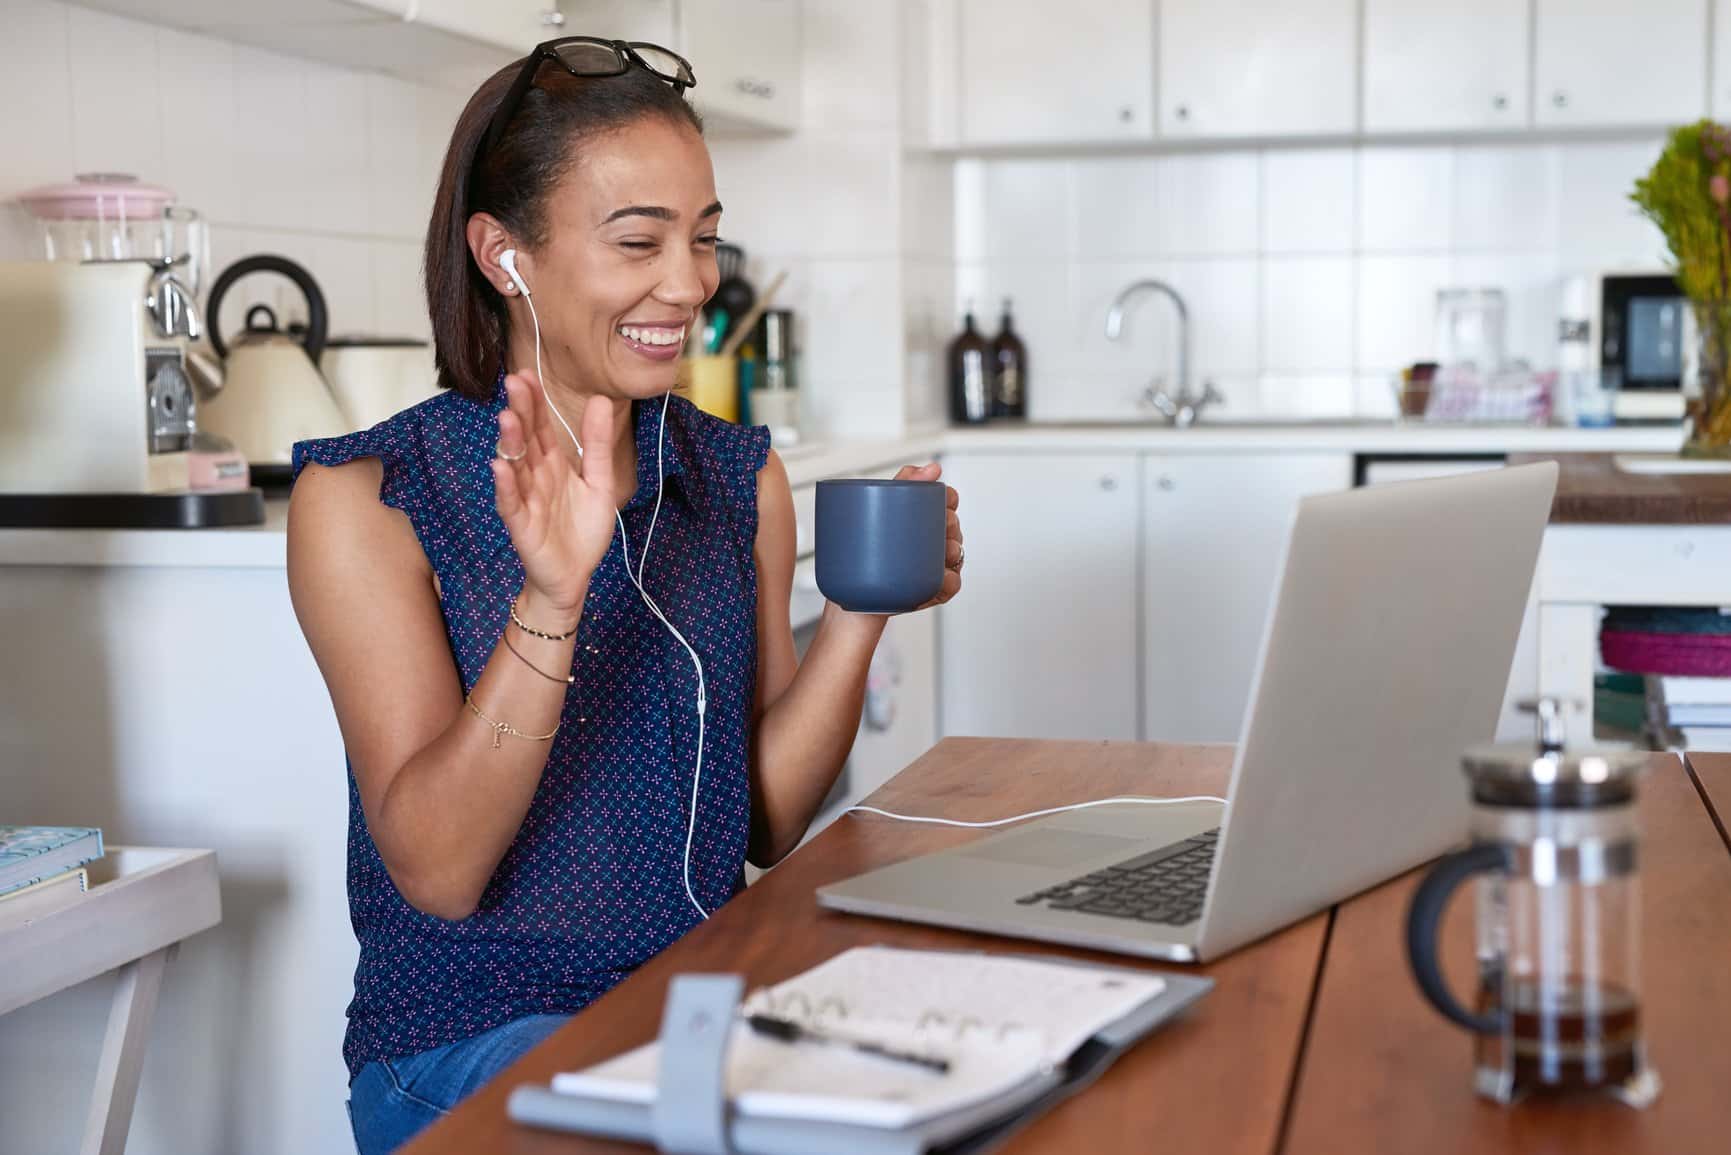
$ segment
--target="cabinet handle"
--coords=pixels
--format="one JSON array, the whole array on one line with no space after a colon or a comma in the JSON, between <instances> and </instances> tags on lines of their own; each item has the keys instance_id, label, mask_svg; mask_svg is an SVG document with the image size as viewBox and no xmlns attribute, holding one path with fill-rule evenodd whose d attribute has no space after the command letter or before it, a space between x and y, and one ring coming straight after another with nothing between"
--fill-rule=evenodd
<instances>
[{"instance_id":1,"label":"cabinet handle","mask_svg":"<svg viewBox=\"0 0 1731 1155\"><path fill-rule=\"evenodd\" d=\"M1175 117L1180 121L1188 121L1190 117L1190 111L1187 105L1178 105L1175 109Z\"/></svg>"},{"instance_id":2,"label":"cabinet handle","mask_svg":"<svg viewBox=\"0 0 1731 1155\"><path fill-rule=\"evenodd\" d=\"M766 81L762 81L741 77L734 82L735 89L742 94L766 100L773 99L775 91L774 83Z\"/></svg>"},{"instance_id":3,"label":"cabinet handle","mask_svg":"<svg viewBox=\"0 0 1731 1155\"><path fill-rule=\"evenodd\" d=\"M1171 492L1175 487L1175 483L1171 477L1166 476L1162 476L1157 479L1157 488L1164 492Z\"/></svg>"},{"instance_id":4,"label":"cabinet handle","mask_svg":"<svg viewBox=\"0 0 1731 1155\"><path fill-rule=\"evenodd\" d=\"M1494 109L1498 111L1506 110L1509 102L1507 96L1499 93L1494 96L1492 102Z\"/></svg>"},{"instance_id":5,"label":"cabinet handle","mask_svg":"<svg viewBox=\"0 0 1731 1155\"><path fill-rule=\"evenodd\" d=\"M1115 476L1109 475L1100 477L1099 484L1100 489L1106 492L1114 492L1118 487L1118 482Z\"/></svg>"},{"instance_id":6,"label":"cabinet handle","mask_svg":"<svg viewBox=\"0 0 1731 1155\"><path fill-rule=\"evenodd\" d=\"M564 13L555 7L542 11L541 20L544 27L560 28L564 26L566 21Z\"/></svg>"},{"instance_id":7,"label":"cabinet handle","mask_svg":"<svg viewBox=\"0 0 1731 1155\"><path fill-rule=\"evenodd\" d=\"M1560 109L1568 106L1568 97L1566 93L1562 91L1557 91L1553 93L1552 100L1553 106Z\"/></svg>"}]
</instances>

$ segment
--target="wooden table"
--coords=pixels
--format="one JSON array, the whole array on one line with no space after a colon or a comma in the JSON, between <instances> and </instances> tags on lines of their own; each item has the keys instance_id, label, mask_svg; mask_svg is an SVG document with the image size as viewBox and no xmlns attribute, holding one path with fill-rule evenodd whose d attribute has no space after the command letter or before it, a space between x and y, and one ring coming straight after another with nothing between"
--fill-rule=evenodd
<instances>
[{"instance_id":1,"label":"wooden table","mask_svg":"<svg viewBox=\"0 0 1731 1155\"><path fill-rule=\"evenodd\" d=\"M1510 466L1555 459L1561 467L1558 489L1539 561L1534 590L1538 692L1572 703L1567 732L1584 740L1592 733L1593 678L1597 666L1600 611L1606 605L1709 606L1731 602L1731 475L1641 475L1619 471L1609 455L1511 456Z\"/></svg>"},{"instance_id":2,"label":"wooden table","mask_svg":"<svg viewBox=\"0 0 1731 1155\"><path fill-rule=\"evenodd\" d=\"M1471 1040L1427 1009L1406 972L1401 924L1416 874L1406 875L1202 968L1218 985L1195 1010L1128 1053L1090 1090L1030 1124L1001 1149L1006 1152L1100 1153L1149 1150L1219 1154L1285 1152L1691 1152L1723 1149L1731 1123L1731 856L1696 777L1731 805L1731 757L1689 771L1674 757L1656 755L1643 790L1646 982L1644 1011L1652 1057L1667 1086L1657 1105L1640 1114L1611 1103L1502 1109L1471 1093ZM848 947L865 943L1026 951L1029 943L822 912L811 897L814 887L888 862L981 836L980 832L898 823L868 814L840 820L706 923L600 1000L405 1149L412 1155L640 1153L648 1148L521 1129L504 1116L510 1088L590 1064L654 1038L669 978L683 971L742 971L751 986L780 981ZM892 810L979 820L1092 797L1223 792L1230 765L1229 747L947 739L873 796L872 803ZM1443 931L1459 990L1471 966L1471 901L1457 901Z\"/></svg>"}]
</instances>

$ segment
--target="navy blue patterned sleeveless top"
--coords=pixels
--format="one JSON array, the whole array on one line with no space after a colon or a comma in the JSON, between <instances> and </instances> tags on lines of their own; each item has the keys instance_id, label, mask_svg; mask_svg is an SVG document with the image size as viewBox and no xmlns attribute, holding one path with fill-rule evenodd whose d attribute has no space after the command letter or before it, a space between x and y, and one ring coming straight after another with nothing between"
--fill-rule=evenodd
<instances>
[{"instance_id":1,"label":"navy blue patterned sleeveless top","mask_svg":"<svg viewBox=\"0 0 1731 1155\"><path fill-rule=\"evenodd\" d=\"M618 533L592 580L577 636L571 686L546 767L523 824L470 918L451 923L415 910L395 889L369 833L350 766L348 886L352 924L361 947L343 1052L352 1076L369 1061L412 1054L480 1033L527 1014L576 1012L700 921L685 892L683 863L697 739L695 673L684 649L650 613L627 578ZM692 889L711 912L739 889L749 825L747 744L755 691L757 474L768 456L768 430L730 426L675 396L667 410L664 447L665 491L643 585L703 659L708 701L697 825L692 850ZM384 465L380 499L407 515L439 581L442 609L463 689L474 686L500 636L525 573L495 508L490 463L504 400L502 380L491 403L443 393L361 433L295 445L293 469L377 456ZM638 488L622 512L635 568L655 502L660 399L633 405Z\"/></svg>"}]
</instances>

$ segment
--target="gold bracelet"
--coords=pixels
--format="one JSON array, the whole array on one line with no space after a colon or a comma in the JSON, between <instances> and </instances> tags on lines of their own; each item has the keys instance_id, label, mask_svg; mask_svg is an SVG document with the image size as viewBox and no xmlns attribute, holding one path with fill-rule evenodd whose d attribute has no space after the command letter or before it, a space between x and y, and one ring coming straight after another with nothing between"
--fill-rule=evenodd
<instances>
[{"instance_id":1,"label":"gold bracelet","mask_svg":"<svg viewBox=\"0 0 1731 1155\"><path fill-rule=\"evenodd\" d=\"M490 718L475 705L471 694L465 696L465 703L472 712L491 727L493 731L493 749L501 748L502 736L509 735L531 741L549 741L558 733L559 726L555 725L555 730L549 734L539 736L523 733L508 723Z\"/></svg>"},{"instance_id":2,"label":"gold bracelet","mask_svg":"<svg viewBox=\"0 0 1731 1155\"><path fill-rule=\"evenodd\" d=\"M508 650L521 661L541 677L552 682L570 685L574 684L575 678L574 674L562 678L546 673L515 648L514 644L509 641L508 633L504 633L501 638Z\"/></svg>"},{"instance_id":3,"label":"gold bracelet","mask_svg":"<svg viewBox=\"0 0 1731 1155\"><path fill-rule=\"evenodd\" d=\"M561 634L552 634L534 628L526 624L518 615L515 598L510 605L510 621L527 634L542 639L555 642L567 640L574 636L577 631L575 626L570 630Z\"/></svg>"}]
</instances>

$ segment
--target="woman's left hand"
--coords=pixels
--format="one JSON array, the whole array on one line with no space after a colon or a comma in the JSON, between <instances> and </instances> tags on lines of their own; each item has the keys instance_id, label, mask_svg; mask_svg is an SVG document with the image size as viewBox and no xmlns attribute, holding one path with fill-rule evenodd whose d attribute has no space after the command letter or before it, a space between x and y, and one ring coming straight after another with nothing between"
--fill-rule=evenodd
<instances>
[{"instance_id":1,"label":"woman's left hand","mask_svg":"<svg viewBox=\"0 0 1731 1155\"><path fill-rule=\"evenodd\" d=\"M960 592L962 581L961 573L965 558L963 535L958 516L959 495L953 487L946 486L946 542L945 571L942 585L938 594L918 609L924 609L945 604ZM905 466L896 474L896 480L939 481L943 472L939 464L932 463L921 466Z\"/></svg>"}]
</instances>

